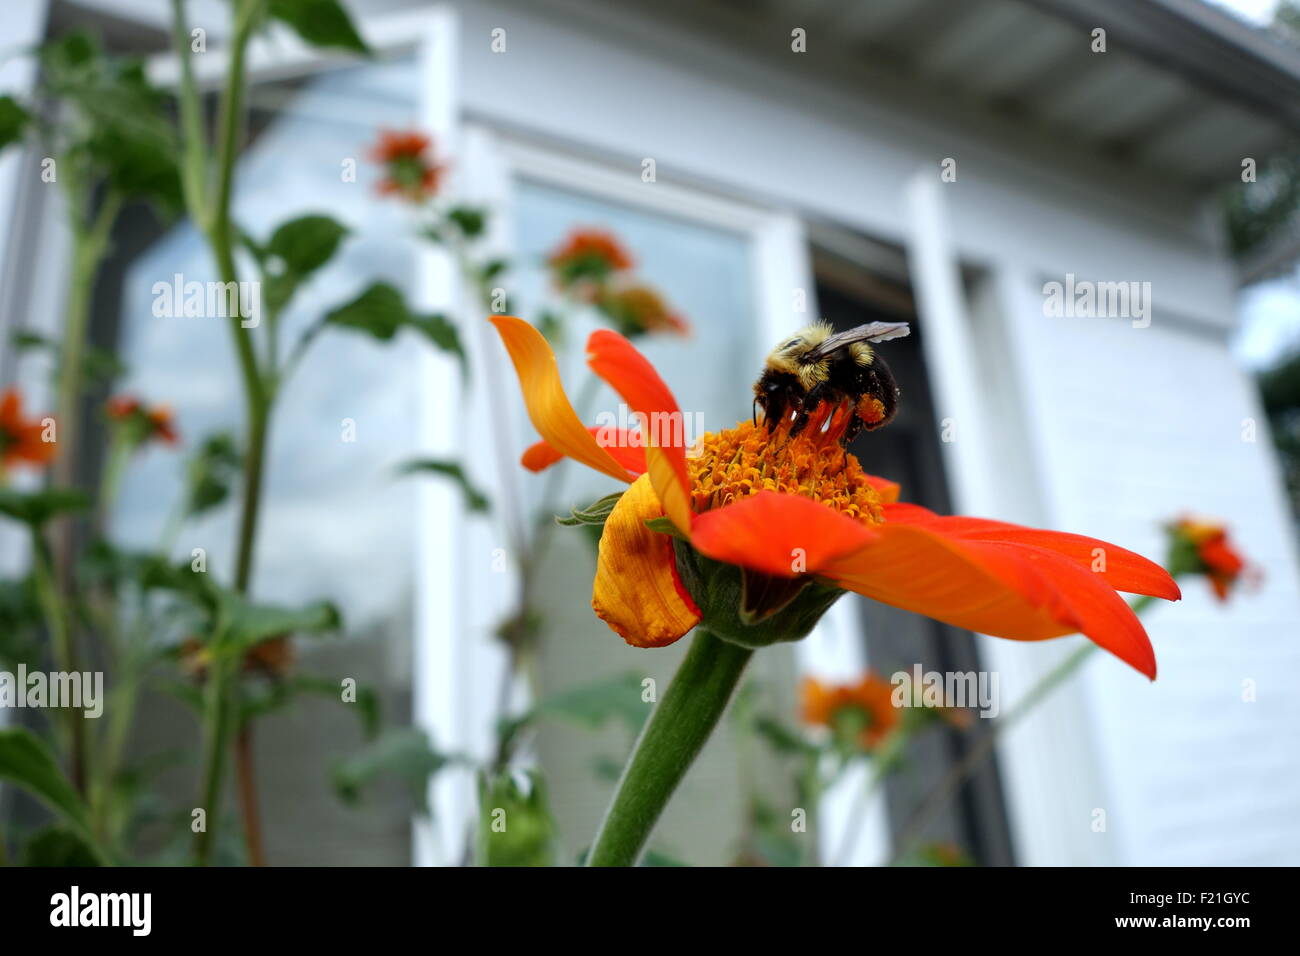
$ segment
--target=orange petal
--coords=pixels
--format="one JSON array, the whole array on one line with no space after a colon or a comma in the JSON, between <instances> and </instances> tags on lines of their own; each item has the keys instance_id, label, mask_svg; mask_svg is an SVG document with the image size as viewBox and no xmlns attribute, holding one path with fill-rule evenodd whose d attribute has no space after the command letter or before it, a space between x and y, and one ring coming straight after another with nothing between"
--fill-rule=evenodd
<instances>
[{"instance_id":1,"label":"orange petal","mask_svg":"<svg viewBox=\"0 0 1300 956\"><path fill-rule=\"evenodd\" d=\"M490 319L498 331L514 364L530 419L541 436L557 451L621 481L630 481L631 477L612 455L601 447L576 414L565 394L554 355L545 338L529 323L513 316L494 316Z\"/></svg>"},{"instance_id":2,"label":"orange petal","mask_svg":"<svg viewBox=\"0 0 1300 956\"><path fill-rule=\"evenodd\" d=\"M646 471L645 450L640 444L640 436L625 429L614 429L603 426L592 426L587 429L602 447L621 465L637 477ZM521 456L521 464L530 471L540 472L560 461L564 456L543 440L532 444Z\"/></svg>"},{"instance_id":3,"label":"orange petal","mask_svg":"<svg viewBox=\"0 0 1300 956\"><path fill-rule=\"evenodd\" d=\"M598 330L588 338L588 363L592 370L614 388L634 412L644 416L642 424L646 443L647 471L666 513L678 529L688 532L691 523L690 484L686 462L685 421L671 391L648 360L624 337L609 330Z\"/></svg>"},{"instance_id":4,"label":"orange petal","mask_svg":"<svg viewBox=\"0 0 1300 956\"><path fill-rule=\"evenodd\" d=\"M644 475L635 480L621 498L606 521L600 543L592 601L594 612L629 644L639 647L661 647L675 642L695 626L701 618L700 611L683 585L677 572L671 536L651 530L645 526L645 520L661 517L664 513L648 477Z\"/></svg>"},{"instance_id":5,"label":"orange petal","mask_svg":"<svg viewBox=\"0 0 1300 956\"><path fill-rule=\"evenodd\" d=\"M1018 640L1040 640L1079 631L1154 680L1156 670L1154 654L1143 627L1129 606L1103 579L1064 554L1033 546L976 540L945 532L944 519L936 517L930 522L889 521L878 527L879 537L856 553L833 562L821 572L840 585L873 599L976 632Z\"/></svg>"},{"instance_id":6,"label":"orange petal","mask_svg":"<svg viewBox=\"0 0 1300 956\"><path fill-rule=\"evenodd\" d=\"M897 502L900 494L900 485L896 482L876 476L867 474L864 478L879 495L883 503L892 504Z\"/></svg>"},{"instance_id":7,"label":"orange petal","mask_svg":"<svg viewBox=\"0 0 1300 956\"><path fill-rule=\"evenodd\" d=\"M1042 548L1062 555L1100 577L1115 590L1173 600L1181 599L1180 589L1170 574L1158 564L1136 553L1102 540L1081 535L1022 526L1004 522L960 516L941 516L913 504L895 504L885 508L885 521L928 524L939 529L943 534L968 540L1024 545Z\"/></svg>"},{"instance_id":8,"label":"orange petal","mask_svg":"<svg viewBox=\"0 0 1300 956\"><path fill-rule=\"evenodd\" d=\"M816 573L828 563L859 550L877 537L874 527L842 514L825 504L797 494L762 491L720 508L710 510L696 516L691 532L691 544L701 553L711 558L780 577L793 578L802 573Z\"/></svg>"}]
</instances>

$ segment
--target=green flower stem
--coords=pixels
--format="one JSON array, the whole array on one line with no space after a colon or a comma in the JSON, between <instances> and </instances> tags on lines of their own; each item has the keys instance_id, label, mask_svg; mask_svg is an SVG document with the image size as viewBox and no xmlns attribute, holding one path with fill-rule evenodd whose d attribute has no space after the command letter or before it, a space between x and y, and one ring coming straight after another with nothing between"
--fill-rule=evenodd
<instances>
[{"instance_id":1,"label":"green flower stem","mask_svg":"<svg viewBox=\"0 0 1300 956\"><path fill-rule=\"evenodd\" d=\"M233 709L232 691L233 679L239 663L223 653L213 653L209 664L204 702L204 731L205 735L203 787L201 808L204 812L203 829L196 834L195 847L195 860L198 865L205 866L210 864L218 830L222 784L233 724L231 717ZM214 635L212 647L219 646L218 636Z\"/></svg>"},{"instance_id":2,"label":"green flower stem","mask_svg":"<svg viewBox=\"0 0 1300 956\"><path fill-rule=\"evenodd\" d=\"M55 462L53 471L56 484L74 485L77 444L84 383L85 353L91 314L91 300L95 277L108 250L110 232L123 203L120 195L110 188L94 213L90 213L90 197L84 187L69 187L69 204L72 214L73 261L56 385L57 439L64 451ZM60 670L77 671L76 634L60 603L71 595L74 534L74 520L70 517L58 520L52 530L54 550L48 550L43 538L37 544L35 560L37 575L48 577L46 600L61 605L57 609L48 605L46 610ZM71 777L79 793L86 793L87 775L84 729L78 717L71 730Z\"/></svg>"},{"instance_id":3,"label":"green flower stem","mask_svg":"<svg viewBox=\"0 0 1300 956\"><path fill-rule=\"evenodd\" d=\"M58 587L53 554L41 531L32 527L33 575L38 598L43 611L51 640L56 670L68 673L76 671L75 650L70 621ZM72 781L78 793L85 794L87 785L87 769L84 715L73 707L65 709Z\"/></svg>"},{"instance_id":4,"label":"green flower stem","mask_svg":"<svg viewBox=\"0 0 1300 956\"><path fill-rule=\"evenodd\" d=\"M1040 678L1020 700L1000 718L994 721L990 728L936 786L909 819L898 839L890 863L897 864L916 840L935 814L945 806L992 753L995 745L1009 729L1017 725L1057 688L1063 684L1100 650L1098 645L1087 641ZM1141 596L1131 604L1134 614L1140 614L1157 599L1149 596Z\"/></svg>"},{"instance_id":5,"label":"green flower stem","mask_svg":"<svg viewBox=\"0 0 1300 956\"><path fill-rule=\"evenodd\" d=\"M239 151L244 111L246 49L265 6L265 0L235 0L230 57L220 111L214 193L210 208L204 204L207 196L198 189L207 183L196 157L204 144L195 142L202 134L193 70L183 67L181 82L182 120L186 143L186 197L192 220L205 231L223 283L238 282L235 254L236 232L231 217L235 162ZM253 343L252 330L243 326L239 315L229 321L245 395L248 437L244 460L244 482L238 531L234 585L241 594L248 591L262 494L265 453L272 398ZM210 672L205 720L207 743L203 788L203 806L207 813L206 830L196 836L196 861L201 865L209 864L219 821L219 805L226 750L230 744L232 697L238 693L238 663L229 674L215 660ZM187 64L189 55L184 24L173 26L180 59ZM261 846L249 845L249 859L261 860ZM251 780L242 780L240 794L256 792ZM176 21L183 19L183 4L177 2L172 9ZM241 802L241 810L248 814L247 800ZM256 830L245 826L246 837Z\"/></svg>"},{"instance_id":6,"label":"green flower stem","mask_svg":"<svg viewBox=\"0 0 1300 956\"><path fill-rule=\"evenodd\" d=\"M850 865L851 856L861 834L861 828L874 797L888 777L901 763L912 733L900 726L888 735L871 755L871 771L858 792L843 831L838 849L834 858L834 865L842 867Z\"/></svg>"},{"instance_id":7,"label":"green flower stem","mask_svg":"<svg viewBox=\"0 0 1300 956\"><path fill-rule=\"evenodd\" d=\"M643 729L588 858L588 866L635 866L669 799L711 734L729 702L753 651L722 640L706 630L699 629L674 679Z\"/></svg>"}]
</instances>

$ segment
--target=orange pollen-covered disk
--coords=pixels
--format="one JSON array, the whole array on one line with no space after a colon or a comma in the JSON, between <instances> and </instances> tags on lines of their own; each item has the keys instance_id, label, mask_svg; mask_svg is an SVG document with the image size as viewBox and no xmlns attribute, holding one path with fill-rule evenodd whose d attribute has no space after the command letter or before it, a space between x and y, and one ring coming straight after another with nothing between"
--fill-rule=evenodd
<instances>
[{"instance_id":1,"label":"orange pollen-covered disk","mask_svg":"<svg viewBox=\"0 0 1300 956\"><path fill-rule=\"evenodd\" d=\"M741 421L735 428L704 435L701 455L687 459L695 513L722 507L763 490L797 494L828 504L837 511L873 525L883 521L882 500L856 459L824 432L804 433L789 439L787 427L771 435L764 426Z\"/></svg>"}]
</instances>

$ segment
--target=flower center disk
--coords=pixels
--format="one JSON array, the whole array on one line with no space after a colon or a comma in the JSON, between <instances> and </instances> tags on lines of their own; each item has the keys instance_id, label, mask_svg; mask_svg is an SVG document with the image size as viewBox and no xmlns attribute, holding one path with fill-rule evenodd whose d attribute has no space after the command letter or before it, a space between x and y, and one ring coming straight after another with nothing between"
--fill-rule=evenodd
<instances>
[{"instance_id":1,"label":"flower center disk","mask_svg":"<svg viewBox=\"0 0 1300 956\"><path fill-rule=\"evenodd\" d=\"M783 430L771 435L762 425L742 421L735 428L704 435L701 453L687 461L696 513L721 507L764 490L805 496L870 525L883 521L882 502L854 455L847 453L836 440L820 434L802 434L790 439Z\"/></svg>"}]
</instances>

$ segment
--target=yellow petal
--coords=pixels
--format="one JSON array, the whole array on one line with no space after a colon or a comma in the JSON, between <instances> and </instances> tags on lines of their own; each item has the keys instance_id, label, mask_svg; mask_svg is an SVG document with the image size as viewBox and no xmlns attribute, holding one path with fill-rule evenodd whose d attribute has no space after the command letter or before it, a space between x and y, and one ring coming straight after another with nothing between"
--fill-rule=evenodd
<instances>
[{"instance_id":1,"label":"yellow petal","mask_svg":"<svg viewBox=\"0 0 1300 956\"><path fill-rule=\"evenodd\" d=\"M518 377L530 420L539 433L553 449L598 471L625 482L632 480L630 474L600 445L575 412L564 391L555 357L546 340L531 324L513 316L493 316L490 320L497 329L510 355Z\"/></svg>"},{"instance_id":2,"label":"yellow petal","mask_svg":"<svg viewBox=\"0 0 1300 956\"><path fill-rule=\"evenodd\" d=\"M692 510L687 487L682 484L671 456L672 452L655 445L652 438L644 450L648 477L665 514L669 517L676 528L689 536L691 530Z\"/></svg>"},{"instance_id":3,"label":"yellow petal","mask_svg":"<svg viewBox=\"0 0 1300 956\"><path fill-rule=\"evenodd\" d=\"M701 618L699 610L682 584L677 572L671 537L645 527L645 520L661 517L664 513L647 474L632 483L606 521L600 543L597 568L593 589L592 606L597 615L629 644L639 647L661 647L675 642L695 626Z\"/></svg>"}]
</instances>

